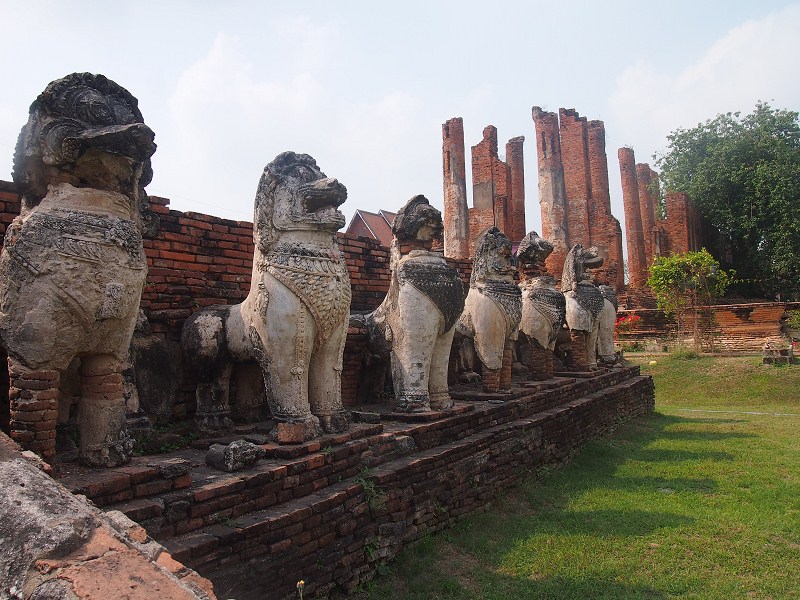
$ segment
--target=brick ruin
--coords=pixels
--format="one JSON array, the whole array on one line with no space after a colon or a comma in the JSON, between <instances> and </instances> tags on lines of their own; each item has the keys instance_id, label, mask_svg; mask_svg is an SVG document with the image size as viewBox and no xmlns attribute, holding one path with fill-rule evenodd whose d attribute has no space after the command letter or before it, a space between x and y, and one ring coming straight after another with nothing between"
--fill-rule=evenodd
<instances>
[{"instance_id":1,"label":"brick ruin","mask_svg":"<svg viewBox=\"0 0 800 600\"><path fill-rule=\"evenodd\" d=\"M583 118L573 109L560 109L558 114L533 107L532 114L536 132L539 184L539 196L542 214L542 235L556 246L547 261L547 268L556 278L560 276L566 254L574 244L597 247L604 259L604 266L596 272L597 283L612 285L619 293L624 287L624 276L621 226L611 212L604 122Z\"/></svg>"},{"instance_id":2,"label":"brick ruin","mask_svg":"<svg viewBox=\"0 0 800 600\"><path fill-rule=\"evenodd\" d=\"M518 243L526 234L525 219L523 149L524 137L514 137L506 143L506 162L499 160L497 129L490 125L483 130L483 140L471 148L473 207L468 207L463 119L459 117L448 120L442 127L443 143L443 174L445 238L444 245L447 258L467 259L474 255L475 240L483 231L492 226L496 226L507 235L514 245Z\"/></svg>"},{"instance_id":3,"label":"brick ruin","mask_svg":"<svg viewBox=\"0 0 800 600\"><path fill-rule=\"evenodd\" d=\"M652 299L647 298L646 282L649 275L649 269L656 257L699 250L709 242L710 230L685 193L673 192L666 193L661 207L661 191L658 175L647 163L636 163L633 149L624 147L618 150L625 215L629 278L628 297L637 299L635 303L644 306L652 305Z\"/></svg>"}]
</instances>

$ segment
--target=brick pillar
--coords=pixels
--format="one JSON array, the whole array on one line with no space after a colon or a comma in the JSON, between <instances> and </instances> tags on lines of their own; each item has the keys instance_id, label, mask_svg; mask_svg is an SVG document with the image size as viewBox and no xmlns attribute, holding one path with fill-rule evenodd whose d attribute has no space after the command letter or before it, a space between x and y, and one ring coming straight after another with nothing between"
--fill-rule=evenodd
<instances>
[{"instance_id":1,"label":"brick pillar","mask_svg":"<svg viewBox=\"0 0 800 600\"><path fill-rule=\"evenodd\" d=\"M47 461L52 463L55 457L56 441L56 427L58 406L60 373L54 370L34 370L28 368L9 356L8 361L9 380L10 418L9 428L11 437L25 449L33 451Z\"/></svg>"},{"instance_id":2,"label":"brick pillar","mask_svg":"<svg viewBox=\"0 0 800 600\"><path fill-rule=\"evenodd\" d=\"M654 259L655 251L653 241L653 234L655 223L655 213L654 196L652 192L652 170L647 163L640 163L636 165L636 172L639 194L641 216L645 254L645 265L648 270Z\"/></svg>"},{"instance_id":3,"label":"brick pillar","mask_svg":"<svg viewBox=\"0 0 800 600\"><path fill-rule=\"evenodd\" d=\"M448 120L442 127L443 147L444 223L444 252L446 257L464 259L469 258L469 215L466 184L465 147L463 121L461 117Z\"/></svg>"},{"instance_id":4,"label":"brick pillar","mask_svg":"<svg viewBox=\"0 0 800 600\"><path fill-rule=\"evenodd\" d=\"M81 382L81 395L78 417L81 440L79 458L85 465L110 467L120 465L130 461L133 445L125 429L126 408L123 394L122 373L122 364L110 356L83 357L80 368Z\"/></svg>"},{"instance_id":5,"label":"brick pillar","mask_svg":"<svg viewBox=\"0 0 800 600\"><path fill-rule=\"evenodd\" d=\"M581 244L586 247L591 246L591 228L589 220L589 199L591 194L589 167L587 120L581 116L573 109L566 109L560 108L559 112L561 147L567 205L567 214L570 245Z\"/></svg>"},{"instance_id":6,"label":"brick pillar","mask_svg":"<svg viewBox=\"0 0 800 600\"><path fill-rule=\"evenodd\" d=\"M484 365L482 369L482 377L483 391L487 393L496 393L500 391L500 385L502 368L498 369L489 369Z\"/></svg>"},{"instance_id":7,"label":"brick pillar","mask_svg":"<svg viewBox=\"0 0 800 600\"><path fill-rule=\"evenodd\" d=\"M670 251L675 254L682 254L687 252L692 249L691 242L692 241L690 218L689 214L690 209L687 194L680 192L667 193L665 200L666 208L666 218L663 222L663 226L666 232L669 241Z\"/></svg>"},{"instance_id":8,"label":"brick pillar","mask_svg":"<svg viewBox=\"0 0 800 600\"><path fill-rule=\"evenodd\" d=\"M604 259L604 265L595 271L596 282L613 286L617 292L621 293L624 287L624 258L622 252L622 240L620 223L611 213L608 166L606 148L604 122L597 120L592 120L587 122L588 138L589 168L591 196L589 206L590 231L591 245L598 247Z\"/></svg>"},{"instance_id":9,"label":"brick pillar","mask_svg":"<svg viewBox=\"0 0 800 600\"><path fill-rule=\"evenodd\" d=\"M618 150L623 197L628 257L629 283L630 288L634 289L644 287L646 280L646 263L639 196L634 153L632 149L624 147Z\"/></svg>"},{"instance_id":10,"label":"brick pillar","mask_svg":"<svg viewBox=\"0 0 800 600\"><path fill-rule=\"evenodd\" d=\"M498 155L497 134L496 128L490 125L483 129L483 140L478 144L471 147L473 191L473 207L469 212L470 227L469 240L469 255L474 256L476 238L487 228L495 225L495 199L496 195L495 164Z\"/></svg>"},{"instance_id":11,"label":"brick pillar","mask_svg":"<svg viewBox=\"0 0 800 600\"><path fill-rule=\"evenodd\" d=\"M510 390L512 383L513 348L513 343L510 341L506 341L503 354L503 359L499 382L500 390Z\"/></svg>"},{"instance_id":12,"label":"brick pillar","mask_svg":"<svg viewBox=\"0 0 800 600\"><path fill-rule=\"evenodd\" d=\"M506 234L513 244L520 242L527 232L525 221L525 198L524 175L523 144L525 139L522 135L509 140L506 145L506 160L511 172L511 225Z\"/></svg>"},{"instance_id":13,"label":"brick pillar","mask_svg":"<svg viewBox=\"0 0 800 600\"><path fill-rule=\"evenodd\" d=\"M573 364L573 370L578 371L585 371L589 370L587 341L588 333L584 331L570 330Z\"/></svg>"},{"instance_id":14,"label":"brick pillar","mask_svg":"<svg viewBox=\"0 0 800 600\"><path fill-rule=\"evenodd\" d=\"M511 174L511 170L508 164L500 160L496 157L492 157L492 161L495 185L495 195L493 200L495 219L494 224L504 233L508 232L512 226L512 221L513 217L511 203L512 185Z\"/></svg>"},{"instance_id":15,"label":"brick pillar","mask_svg":"<svg viewBox=\"0 0 800 600\"><path fill-rule=\"evenodd\" d=\"M543 111L540 107L534 106L531 110L535 128L538 165L538 188L542 222L542 237L554 244L554 250L546 260L546 268L555 279L560 279L565 258L570 248L570 240L567 219L566 194L564 180L564 171L559 133L558 117L556 113Z\"/></svg>"}]
</instances>

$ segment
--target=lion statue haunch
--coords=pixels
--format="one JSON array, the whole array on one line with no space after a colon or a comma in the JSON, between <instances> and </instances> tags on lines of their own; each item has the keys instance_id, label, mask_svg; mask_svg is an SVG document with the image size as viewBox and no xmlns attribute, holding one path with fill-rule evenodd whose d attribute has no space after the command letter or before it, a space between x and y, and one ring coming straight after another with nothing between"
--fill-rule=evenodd
<instances>
[{"instance_id":1,"label":"lion statue haunch","mask_svg":"<svg viewBox=\"0 0 800 600\"><path fill-rule=\"evenodd\" d=\"M586 249L579 243L572 247L565 260L561 285L566 301L566 321L571 333L575 366L579 370L597 367L596 350L600 314L603 309L605 301L601 292L591 281L591 276L587 271L601 266L603 261L594 247Z\"/></svg>"},{"instance_id":2,"label":"lion statue haunch","mask_svg":"<svg viewBox=\"0 0 800 600\"><path fill-rule=\"evenodd\" d=\"M457 332L472 340L476 354L482 366L483 391L494 393L511 389L511 366L513 354L513 343L516 339L522 311L521 292L514 279L516 270L511 263L511 241L496 227L490 227L478 237L470 283L470 287L466 298L464 310L457 323Z\"/></svg>"},{"instance_id":3,"label":"lion statue haunch","mask_svg":"<svg viewBox=\"0 0 800 600\"><path fill-rule=\"evenodd\" d=\"M76 356L80 357L82 386L78 418L81 442L79 455L82 462L95 466L115 466L129 461L133 445L125 430L125 411L121 373L136 322L147 266L141 236L142 218L149 203L143 188L151 180L150 156L155 152L154 134L144 123L135 98L125 89L101 75L74 74L50 83L31 106L28 123L22 129L15 153L13 177L22 196L21 212L8 229L0 262L0 338L8 353L11 378L11 436L49 460L54 458L60 375Z\"/></svg>"},{"instance_id":4,"label":"lion statue haunch","mask_svg":"<svg viewBox=\"0 0 800 600\"><path fill-rule=\"evenodd\" d=\"M597 358L603 366L619 366L620 362L615 351L614 344L614 332L618 307L618 302L614 288L607 285L600 285L598 287L604 299L604 305L598 318Z\"/></svg>"},{"instance_id":5,"label":"lion statue haunch","mask_svg":"<svg viewBox=\"0 0 800 600\"><path fill-rule=\"evenodd\" d=\"M447 264L441 251L433 251L433 241L441 242L443 229L441 214L424 196L416 196L398 211L392 227L394 237L390 250L391 278L389 290L382 304L365 318L370 333L371 345L377 353L389 351L395 396L395 410L399 412L423 412L450 408L453 404L449 394L447 379L449 357L457 320L464 308L464 291L458 272Z\"/></svg>"},{"instance_id":6,"label":"lion statue haunch","mask_svg":"<svg viewBox=\"0 0 800 600\"><path fill-rule=\"evenodd\" d=\"M311 439L325 433L341 432L349 428L349 415L343 408L341 400L341 375L351 296L348 270L336 240L336 233L346 222L338 208L347 198L346 188L335 179L326 177L311 156L285 151L265 167L255 199L254 234L255 250L251 288L247 298L239 305L210 307L194 314L185 322L182 333L182 344L186 358L199 375L196 422L203 432L216 432L230 427L229 383L233 363L256 359L261 367L272 417L278 422L278 429L287 424L303 427L302 439Z\"/></svg>"},{"instance_id":7,"label":"lion statue haunch","mask_svg":"<svg viewBox=\"0 0 800 600\"><path fill-rule=\"evenodd\" d=\"M556 280L547 274L545 261L554 249L553 244L539 236L537 232L531 231L521 241L517 251L518 267L520 274L519 286L522 292L522 316L520 326L521 336L530 346L521 350L519 354L525 357L526 351L530 353L530 360L524 361L529 368L534 379L541 380L548 379L554 375L553 357L557 339L565 319L566 308L564 294L556 288Z\"/></svg>"}]
</instances>

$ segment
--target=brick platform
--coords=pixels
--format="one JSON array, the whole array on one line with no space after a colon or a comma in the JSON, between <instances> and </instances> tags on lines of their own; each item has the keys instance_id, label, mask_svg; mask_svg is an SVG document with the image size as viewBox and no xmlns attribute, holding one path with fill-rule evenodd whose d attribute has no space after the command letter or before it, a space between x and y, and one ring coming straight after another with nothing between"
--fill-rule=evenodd
<instances>
[{"instance_id":1,"label":"brick platform","mask_svg":"<svg viewBox=\"0 0 800 600\"><path fill-rule=\"evenodd\" d=\"M272 454L252 469L231 474L213 470L203 465L204 450L192 449L155 457L137 458L129 467L90 473L76 467L62 475L62 483L75 492L86 494L105 509L119 510L138 522L176 558L213 581L218 597L255 598L294 598L296 580L306 580L305 597L325 596L333 587L347 591L372 577L378 564L394 557L409 542L446 527L461 515L484 508L501 491L517 483L533 467L565 460L590 438L611 432L620 421L654 410L653 380L639 375L638 368L625 368L516 384L511 394L482 395L479 384L455 389L456 407L447 417L427 422L393 421L389 405L370 405L363 408L383 418L380 424L355 424L348 433L293 447L294 457L280 456L279 446L263 445Z\"/></svg>"}]
</instances>

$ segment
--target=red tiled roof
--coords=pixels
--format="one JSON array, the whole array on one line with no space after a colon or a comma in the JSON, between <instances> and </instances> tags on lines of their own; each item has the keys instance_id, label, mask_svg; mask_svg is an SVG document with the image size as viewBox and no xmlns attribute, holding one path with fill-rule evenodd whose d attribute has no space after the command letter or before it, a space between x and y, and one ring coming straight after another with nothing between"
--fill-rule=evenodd
<instances>
[{"instance_id":1,"label":"red tiled roof","mask_svg":"<svg viewBox=\"0 0 800 600\"><path fill-rule=\"evenodd\" d=\"M372 238L378 241L383 245L388 247L391 243L393 236L391 229L396 213L384 210L380 210L378 214L363 210L356 210L347 229L347 233L354 233L355 223L359 220L367 229L370 233Z\"/></svg>"}]
</instances>

